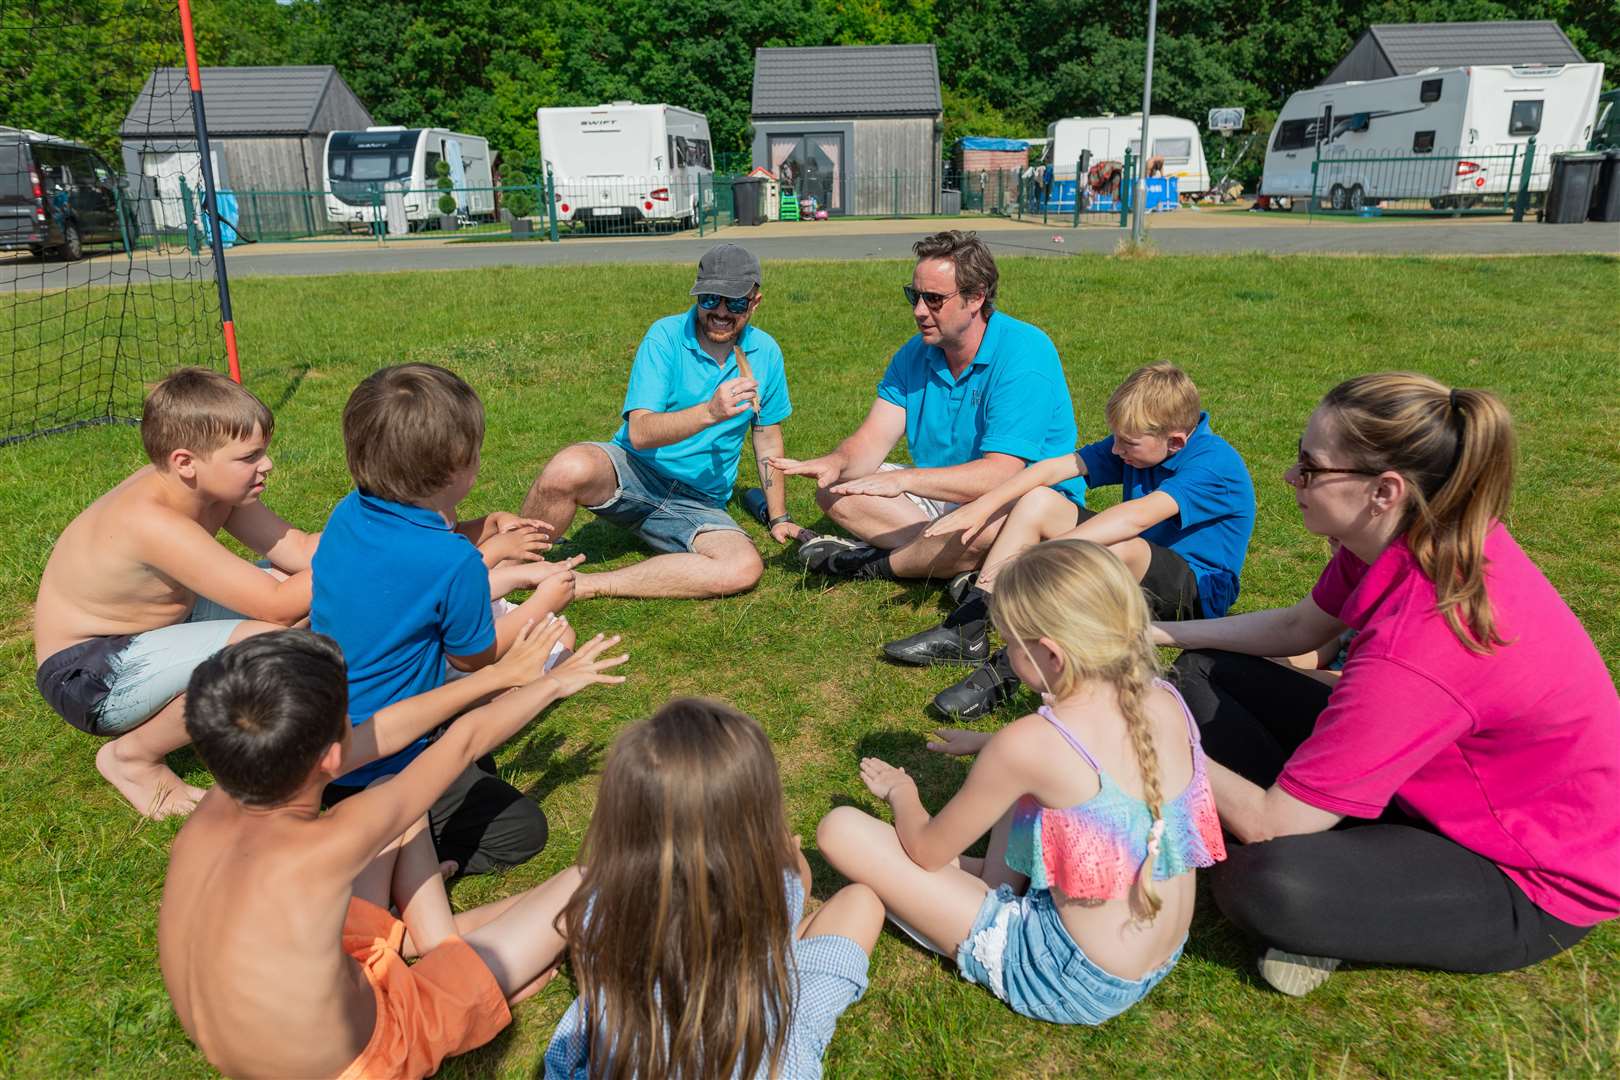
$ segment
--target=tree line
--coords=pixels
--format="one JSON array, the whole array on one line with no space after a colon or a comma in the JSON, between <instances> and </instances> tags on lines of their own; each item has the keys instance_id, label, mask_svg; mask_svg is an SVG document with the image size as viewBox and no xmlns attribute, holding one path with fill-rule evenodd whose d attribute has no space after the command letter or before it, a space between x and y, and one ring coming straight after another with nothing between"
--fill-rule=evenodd
<instances>
[{"instance_id":1,"label":"tree line","mask_svg":"<svg viewBox=\"0 0 1620 1080\"><path fill-rule=\"evenodd\" d=\"M485 136L511 161L537 157L536 108L627 99L673 103L707 114L716 151L747 151L754 51L757 47L934 42L938 49L947 147L962 135L1036 136L1057 117L1140 110L1147 5L1087 0L777 0L765 5L666 0L201 0L193 5L200 62L207 66L333 64L380 123L440 126ZM1167 0L1158 9L1153 110L1202 121L1209 107L1244 106L1253 130L1265 130L1290 93L1317 84L1371 23L1551 18L1588 60L1606 63L1606 85L1613 86L1620 63L1620 0L1275 0L1267 4L1209 0ZM154 66L181 64L174 0L37 0L7 4L0 25L0 122L78 138L115 154L124 113Z\"/></svg>"}]
</instances>

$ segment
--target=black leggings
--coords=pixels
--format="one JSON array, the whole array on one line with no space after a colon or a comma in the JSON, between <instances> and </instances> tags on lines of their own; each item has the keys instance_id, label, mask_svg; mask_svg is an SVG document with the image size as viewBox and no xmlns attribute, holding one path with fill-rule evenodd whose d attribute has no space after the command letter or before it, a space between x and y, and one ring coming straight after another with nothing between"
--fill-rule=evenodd
<instances>
[{"instance_id":1,"label":"black leggings","mask_svg":"<svg viewBox=\"0 0 1620 1080\"><path fill-rule=\"evenodd\" d=\"M1228 846L1228 858L1210 871L1214 897L1224 915L1253 938L1287 951L1356 961L1479 973L1511 970L1534 964L1576 944L1591 928L1568 924L1542 911L1493 862L1392 809L1374 823L1349 820L1327 832ZM1179 686L1197 722L1208 756L1263 787L1274 783L1288 757L1310 733L1331 689L1312 677L1263 658L1218 651L1188 651L1174 665Z\"/></svg>"}]
</instances>

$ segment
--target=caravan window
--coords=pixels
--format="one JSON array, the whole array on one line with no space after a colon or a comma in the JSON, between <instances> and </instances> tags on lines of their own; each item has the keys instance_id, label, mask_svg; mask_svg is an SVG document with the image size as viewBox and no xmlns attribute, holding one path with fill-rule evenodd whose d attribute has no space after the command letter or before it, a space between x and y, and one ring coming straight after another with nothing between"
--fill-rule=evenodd
<instances>
[{"instance_id":1,"label":"caravan window","mask_svg":"<svg viewBox=\"0 0 1620 1080\"><path fill-rule=\"evenodd\" d=\"M672 167L677 168L695 167L708 169L712 168L711 146L708 140L677 136L671 136L672 148L670 156Z\"/></svg>"},{"instance_id":2,"label":"caravan window","mask_svg":"<svg viewBox=\"0 0 1620 1080\"><path fill-rule=\"evenodd\" d=\"M1436 131L1431 130L1427 131L1420 131L1415 133L1412 148L1412 153L1430 153L1434 150Z\"/></svg>"},{"instance_id":3,"label":"caravan window","mask_svg":"<svg viewBox=\"0 0 1620 1080\"><path fill-rule=\"evenodd\" d=\"M1153 140L1153 148L1155 156L1161 156L1168 161L1183 162L1190 160L1191 156L1191 139L1186 137L1157 139Z\"/></svg>"},{"instance_id":4,"label":"caravan window","mask_svg":"<svg viewBox=\"0 0 1620 1080\"><path fill-rule=\"evenodd\" d=\"M1425 103L1435 102L1441 99L1443 84L1443 79L1432 79L1422 81L1420 88L1420 102Z\"/></svg>"},{"instance_id":5,"label":"caravan window","mask_svg":"<svg viewBox=\"0 0 1620 1080\"><path fill-rule=\"evenodd\" d=\"M1286 120L1279 124L1272 149L1277 151L1294 150L1313 147L1315 141L1315 119Z\"/></svg>"},{"instance_id":6,"label":"caravan window","mask_svg":"<svg viewBox=\"0 0 1620 1080\"><path fill-rule=\"evenodd\" d=\"M1508 131L1509 136L1535 135L1539 132L1542 119L1543 99L1515 101L1512 106Z\"/></svg>"}]
</instances>

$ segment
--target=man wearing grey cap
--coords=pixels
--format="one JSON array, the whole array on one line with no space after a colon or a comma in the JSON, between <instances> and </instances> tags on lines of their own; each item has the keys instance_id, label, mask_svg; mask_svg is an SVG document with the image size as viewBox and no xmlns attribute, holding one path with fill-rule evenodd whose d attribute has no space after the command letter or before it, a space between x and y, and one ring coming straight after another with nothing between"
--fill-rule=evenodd
<instances>
[{"instance_id":1,"label":"man wearing grey cap","mask_svg":"<svg viewBox=\"0 0 1620 1080\"><path fill-rule=\"evenodd\" d=\"M770 534L780 544L799 535L799 528L786 513L784 485L765 463L783 452L781 424L791 411L782 353L774 339L749 323L761 299L759 261L738 245L722 244L710 249L699 262L692 309L656 321L645 335L634 358L622 410L623 422L611 441L577 443L564 448L547 463L527 494L522 513L550 523L554 535L563 535L581 505L603 519L628 528L661 554L630 566L592 575L596 595L703 598L745 591L759 581L764 565L751 540L726 511L745 438L751 429Z\"/></svg>"}]
</instances>

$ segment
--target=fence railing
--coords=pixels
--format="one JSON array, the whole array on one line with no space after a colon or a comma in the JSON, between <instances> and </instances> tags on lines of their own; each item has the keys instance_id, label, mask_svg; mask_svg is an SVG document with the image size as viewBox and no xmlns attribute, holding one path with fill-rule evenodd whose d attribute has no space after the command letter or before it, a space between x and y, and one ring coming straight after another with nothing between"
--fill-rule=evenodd
<instances>
[{"instance_id":1,"label":"fence railing","mask_svg":"<svg viewBox=\"0 0 1620 1080\"><path fill-rule=\"evenodd\" d=\"M1581 148L1540 146L1533 136L1525 144L1471 151L1428 149L1403 154L1322 152L1320 147L1312 163L1308 209L1311 215L1411 216L1512 215L1515 221L1522 220L1528 210L1542 203L1551 179L1554 153Z\"/></svg>"}]
</instances>

